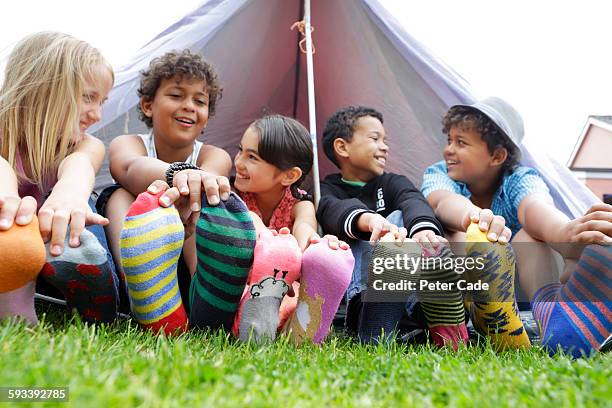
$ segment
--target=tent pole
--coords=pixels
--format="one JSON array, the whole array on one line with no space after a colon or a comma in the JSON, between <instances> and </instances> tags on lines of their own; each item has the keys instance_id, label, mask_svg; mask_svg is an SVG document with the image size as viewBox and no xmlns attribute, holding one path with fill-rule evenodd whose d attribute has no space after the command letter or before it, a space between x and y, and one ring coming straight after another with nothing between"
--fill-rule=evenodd
<instances>
[{"instance_id":1,"label":"tent pole","mask_svg":"<svg viewBox=\"0 0 612 408\"><path fill-rule=\"evenodd\" d=\"M315 208L318 208L320 196L319 169L318 164L317 132L316 129L316 114L315 101L314 78L312 48L311 25L310 0L304 0L304 15L306 47L308 92L309 129L313 147L313 172L314 192Z\"/></svg>"}]
</instances>

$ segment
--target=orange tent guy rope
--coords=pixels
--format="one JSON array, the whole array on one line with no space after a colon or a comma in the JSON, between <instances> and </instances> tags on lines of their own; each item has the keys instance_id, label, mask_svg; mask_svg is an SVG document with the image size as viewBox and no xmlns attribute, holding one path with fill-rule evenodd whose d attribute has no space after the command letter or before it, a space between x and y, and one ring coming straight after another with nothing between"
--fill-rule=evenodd
<instances>
[{"instance_id":1,"label":"orange tent guy rope","mask_svg":"<svg viewBox=\"0 0 612 408\"><path fill-rule=\"evenodd\" d=\"M305 23L302 19L302 21L298 21L293 24L290 29L292 30L297 27L298 30L304 37L299 43L300 50L304 53L306 53L305 45L304 45L306 40L305 35ZM314 42L312 45L312 54L314 55L316 51L315 50ZM314 30L314 28L311 24L310 28L311 34Z\"/></svg>"}]
</instances>

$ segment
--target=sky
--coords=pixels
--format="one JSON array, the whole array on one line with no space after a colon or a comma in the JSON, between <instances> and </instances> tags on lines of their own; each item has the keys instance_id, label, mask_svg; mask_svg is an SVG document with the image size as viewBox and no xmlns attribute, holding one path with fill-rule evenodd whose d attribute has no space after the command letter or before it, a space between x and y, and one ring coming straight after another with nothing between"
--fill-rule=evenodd
<instances>
[{"instance_id":1,"label":"sky","mask_svg":"<svg viewBox=\"0 0 612 408\"><path fill-rule=\"evenodd\" d=\"M589 115L612 115L612 54L609 50L612 28L608 17L612 14L612 2L603 0L561 1L539 0L451 0L437 1L379 0L402 24L412 36L469 82L477 97L498 96L507 100L521 113L525 122L526 143L547 152L562 163L566 163ZM143 45L168 26L199 5L203 0L181 0L170 2L166 0L107 0L101 2L66 0L43 1L21 0L3 2L0 17L0 69L3 73L3 61L19 39L31 33L44 30L55 30L65 32L87 41L101 50L115 68L122 66Z\"/></svg>"}]
</instances>

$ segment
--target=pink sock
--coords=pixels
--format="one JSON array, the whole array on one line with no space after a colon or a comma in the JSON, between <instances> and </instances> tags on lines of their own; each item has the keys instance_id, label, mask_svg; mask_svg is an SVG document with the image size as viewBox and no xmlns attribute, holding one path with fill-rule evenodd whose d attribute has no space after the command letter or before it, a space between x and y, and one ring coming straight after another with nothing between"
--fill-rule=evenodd
<instances>
[{"instance_id":1,"label":"pink sock","mask_svg":"<svg viewBox=\"0 0 612 408\"><path fill-rule=\"evenodd\" d=\"M233 333L245 342L251 337L257 342L265 338L274 339L277 331L280 319L279 310L282 299L289 291L294 281L300 277L302 253L294 237L290 234L288 229L281 229L280 233L276 234L269 230L264 230L259 234L254 251L253 266L248 279L248 288L244 293L234 322Z\"/></svg>"},{"instance_id":2,"label":"pink sock","mask_svg":"<svg viewBox=\"0 0 612 408\"><path fill-rule=\"evenodd\" d=\"M303 254L302 267L302 276L300 282L300 291L297 306L295 312L288 322L286 327L291 333L292 340L298 344L307 339L319 345L325 339L329 332L331 324L343 296L350 282L354 265L354 260L351 250L334 249L329 248L327 239L322 239L319 243L311 244Z\"/></svg>"}]
</instances>

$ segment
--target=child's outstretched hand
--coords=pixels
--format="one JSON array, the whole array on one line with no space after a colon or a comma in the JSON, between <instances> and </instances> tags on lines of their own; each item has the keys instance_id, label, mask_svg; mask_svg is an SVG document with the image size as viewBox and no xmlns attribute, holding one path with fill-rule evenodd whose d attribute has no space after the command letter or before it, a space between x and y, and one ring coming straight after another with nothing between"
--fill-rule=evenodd
<instances>
[{"instance_id":1,"label":"child's outstretched hand","mask_svg":"<svg viewBox=\"0 0 612 408\"><path fill-rule=\"evenodd\" d=\"M511 230L505 226L505 219L500 216L494 215L490 209L476 209L465 215L462 223L465 232L471 223L477 223L481 231L486 232L488 240L492 242L508 243L512 235Z\"/></svg>"},{"instance_id":2,"label":"child's outstretched hand","mask_svg":"<svg viewBox=\"0 0 612 408\"><path fill-rule=\"evenodd\" d=\"M563 240L562 242L587 244L598 243L612 243L612 206L608 204L600 203L593 205L584 215L569 222L563 226L559 235Z\"/></svg>"},{"instance_id":3,"label":"child's outstretched hand","mask_svg":"<svg viewBox=\"0 0 612 408\"><path fill-rule=\"evenodd\" d=\"M29 196L23 197L24 198L9 196L0 196L0 230L8 230L12 226L14 221L17 225L24 226L29 224L32 220L37 208L37 202L33 197Z\"/></svg>"},{"instance_id":4,"label":"child's outstretched hand","mask_svg":"<svg viewBox=\"0 0 612 408\"><path fill-rule=\"evenodd\" d=\"M328 235L324 235L323 239L327 239L329 248L333 250L339 250L337 249L346 250L350 248L348 244L340 240L334 235L326 234ZM320 242L321 238L318 234L314 234L310 237L309 244L315 244Z\"/></svg>"},{"instance_id":5,"label":"child's outstretched hand","mask_svg":"<svg viewBox=\"0 0 612 408\"><path fill-rule=\"evenodd\" d=\"M187 169L175 173L173 180L173 187L177 188L181 196L189 196L190 208L194 213L200 210L203 190L209 204L214 206L218 204L220 199L226 201L229 197L231 189L229 181L227 177L218 175L201 170Z\"/></svg>"},{"instance_id":6,"label":"child's outstretched hand","mask_svg":"<svg viewBox=\"0 0 612 408\"><path fill-rule=\"evenodd\" d=\"M415 233L411 238L418 243L425 250L430 252L435 253L439 247L443 244L448 244L448 241L444 237L436 235L435 231L429 230L422 230Z\"/></svg>"},{"instance_id":7,"label":"child's outstretched hand","mask_svg":"<svg viewBox=\"0 0 612 408\"><path fill-rule=\"evenodd\" d=\"M38 213L39 228L44 242L46 243L50 241L50 252L52 256L57 256L61 255L64 249L64 242L68 228L70 226L70 233L69 244L72 248L80 246L80 242L79 238L86 225L99 225L106 226L110 221L106 218L93 212L86 201L82 200L76 200L72 197L52 193L49 197L43 204Z\"/></svg>"},{"instance_id":8,"label":"child's outstretched hand","mask_svg":"<svg viewBox=\"0 0 612 408\"><path fill-rule=\"evenodd\" d=\"M195 211L192 211L189 197L182 197L177 187L170 188L166 182L162 180L156 180L147 188L147 192L154 195L164 190L164 192L159 199L159 204L163 207L169 207L174 204L178 212L185 229L185 239L189 238L194 233L199 215L199 210Z\"/></svg>"},{"instance_id":9,"label":"child's outstretched hand","mask_svg":"<svg viewBox=\"0 0 612 408\"><path fill-rule=\"evenodd\" d=\"M407 237L407 232L406 228L400 228L390 222L379 214L365 213L359 216L358 222L359 230L371 232L370 243L373 245L383 236L390 233L394 240L401 242ZM365 228L361 227L365 226Z\"/></svg>"}]
</instances>

